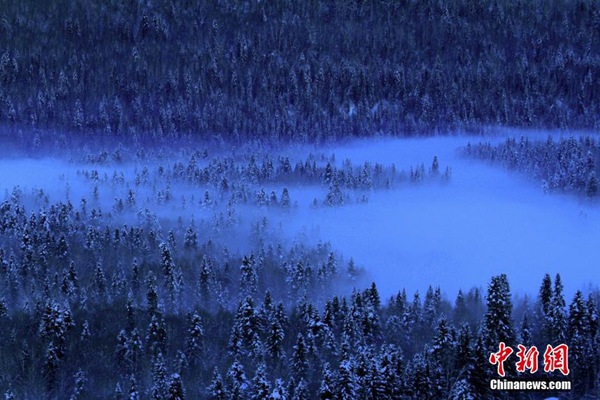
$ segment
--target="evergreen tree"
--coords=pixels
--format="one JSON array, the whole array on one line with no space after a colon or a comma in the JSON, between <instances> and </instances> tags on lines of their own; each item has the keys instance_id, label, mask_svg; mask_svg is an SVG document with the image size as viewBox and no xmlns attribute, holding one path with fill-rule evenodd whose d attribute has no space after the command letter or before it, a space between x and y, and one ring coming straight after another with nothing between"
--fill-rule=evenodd
<instances>
[{"instance_id":1,"label":"evergreen tree","mask_svg":"<svg viewBox=\"0 0 600 400\"><path fill-rule=\"evenodd\" d=\"M515 334L513 329L512 314L512 304L508 280L506 274L502 274L491 278L491 282L488 287L488 291L486 299L487 307L487 311L484 317L483 329L486 349L492 351L497 351L498 346L502 341L508 346L513 346L515 343Z\"/></svg>"},{"instance_id":2,"label":"evergreen tree","mask_svg":"<svg viewBox=\"0 0 600 400\"><path fill-rule=\"evenodd\" d=\"M545 274L540 288L536 305L536 327L535 331L537 340L536 343L541 346L550 343L552 334L551 304L552 302L552 282L549 274Z\"/></svg>"},{"instance_id":3,"label":"evergreen tree","mask_svg":"<svg viewBox=\"0 0 600 400\"><path fill-rule=\"evenodd\" d=\"M474 350L474 357L472 365L473 366L468 377L468 383L472 388L476 399L482 398L483 399L488 397L489 391L489 383L491 376L489 365L489 352L486 347L482 335L478 335Z\"/></svg>"},{"instance_id":4,"label":"evergreen tree","mask_svg":"<svg viewBox=\"0 0 600 400\"><path fill-rule=\"evenodd\" d=\"M282 208L289 208L291 205L291 201L288 189L287 188L283 188L280 205L281 205Z\"/></svg>"},{"instance_id":5,"label":"evergreen tree","mask_svg":"<svg viewBox=\"0 0 600 400\"><path fill-rule=\"evenodd\" d=\"M441 382L444 386L444 392L449 392L449 387L447 386L451 381L451 377L454 372L453 365L456 355L456 342L454 330L448 326L446 319L442 317L439 321L433 338L433 342L430 350L433 363L435 364L441 373Z\"/></svg>"},{"instance_id":6,"label":"evergreen tree","mask_svg":"<svg viewBox=\"0 0 600 400\"><path fill-rule=\"evenodd\" d=\"M165 282L165 287L168 291L170 300L172 305L174 305L176 298L179 293L180 289L178 278L178 273L171 255L171 251L168 245L164 243L160 243L161 259L161 268L164 276ZM171 236L173 231L170 231Z\"/></svg>"},{"instance_id":7,"label":"evergreen tree","mask_svg":"<svg viewBox=\"0 0 600 400\"><path fill-rule=\"evenodd\" d=\"M167 396L168 390L167 371L165 365L165 361L163 356L160 351L156 356L153 357L152 376L152 382L151 395L153 400L163 399Z\"/></svg>"},{"instance_id":8,"label":"evergreen tree","mask_svg":"<svg viewBox=\"0 0 600 400\"><path fill-rule=\"evenodd\" d=\"M550 326L550 344L556 345L564 343L566 336L565 332L566 326L566 315L565 308L566 304L563 295L563 285L559 274L557 274L555 278L554 289L550 306L549 315L550 318L548 322Z\"/></svg>"},{"instance_id":9,"label":"evergreen tree","mask_svg":"<svg viewBox=\"0 0 600 400\"><path fill-rule=\"evenodd\" d=\"M439 164L437 156L434 156L431 169L431 173L433 176L437 176L439 173Z\"/></svg>"},{"instance_id":10,"label":"evergreen tree","mask_svg":"<svg viewBox=\"0 0 600 400\"><path fill-rule=\"evenodd\" d=\"M193 250L197 249L198 244L198 240L197 235L193 226L190 226L186 231L184 238L184 248L188 250Z\"/></svg>"},{"instance_id":11,"label":"evergreen tree","mask_svg":"<svg viewBox=\"0 0 600 400\"><path fill-rule=\"evenodd\" d=\"M131 280L131 285L130 283L131 288L134 298L138 299L140 287L141 287L140 280L140 275L139 266L137 261L138 260L134 258L132 265Z\"/></svg>"},{"instance_id":12,"label":"evergreen tree","mask_svg":"<svg viewBox=\"0 0 600 400\"><path fill-rule=\"evenodd\" d=\"M140 400L140 393L138 389L137 382L134 375L130 375L130 387L129 391L128 400Z\"/></svg>"},{"instance_id":13,"label":"evergreen tree","mask_svg":"<svg viewBox=\"0 0 600 400\"><path fill-rule=\"evenodd\" d=\"M215 367L210 385L208 388L208 396L209 400L228 400L228 393L225 388L225 385L221 376L219 373L217 368Z\"/></svg>"},{"instance_id":14,"label":"evergreen tree","mask_svg":"<svg viewBox=\"0 0 600 400\"><path fill-rule=\"evenodd\" d=\"M51 398L58 384L57 379L58 371L61 359L60 352L56 347L53 342L50 342L47 347L45 356L44 367L44 371L43 369L47 392Z\"/></svg>"},{"instance_id":15,"label":"evergreen tree","mask_svg":"<svg viewBox=\"0 0 600 400\"><path fill-rule=\"evenodd\" d=\"M597 195L598 191L598 182L597 180L595 171L592 171L589 176L588 179L586 186L586 195L589 197L594 197Z\"/></svg>"},{"instance_id":16,"label":"evergreen tree","mask_svg":"<svg viewBox=\"0 0 600 400\"><path fill-rule=\"evenodd\" d=\"M271 386L268 381L266 375L266 368L264 363L259 363L255 376L252 380L252 385L250 393L250 399L255 400L260 400L267 399L271 391Z\"/></svg>"},{"instance_id":17,"label":"evergreen tree","mask_svg":"<svg viewBox=\"0 0 600 400\"><path fill-rule=\"evenodd\" d=\"M352 400L357 398L358 387L357 386L357 378L354 372L352 360L348 359L342 359L338 368L335 389L334 398L342 400Z\"/></svg>"},{"instance_id":18,"label":"evergreen tree","mask_svg":"<svg viewBox=\"0 0 600 400\"><path fill-rule=\"evenodd\" d=\"M249 383L246 377L243 366L238 359L234 359L234 361L230 367L227 373L227 390L232 400L241 400L246 398L246 395L249 388Z\"/></svg>"},{"instance_id":19,"label":"evergreen tree","mask_svg":"<svg viewBox=\"0 0 600 400\"><path fill-rule=\"evenodd\" d=\"M72 395L69 400L76 400L80 398L84 392L85 390L85 386L88 380L87 375L80 367L76 373L74 378L75 378L74 390Z\"/></svg>"},{"instance_id":20,"label":"evergreen tree","mask_svg":"<svg viewBox=\"0 0 600 400\"><path fill-rule=\"evenodd\" d=\"M160 313L158 299L158 295L156 285L156 278L153 272L149 270L146 280L146 284L147 290L146 299L148 315L150 316L150 318L156 314Z\"/></svg>"},{"instance_id":21,"label":"evergreen tree","mask_svg":"<svg viewBox=\"0 0 600 400\"><path fill-rule=\"evenodd\" d=\"M212 266L205 254L202 258L200 267L199 280L199 286L198 288L200 300L200 304L206 308L209 308L212 303L211 294L214 290L213 287L215 284L213 276L214 272L213 271Z\"/></svg>"},{"instance_id":22,"label":"evergreen tree","mask_svg":"<svg viewBox=\"0 0 600 400\"><path fill-rule=\"evenodd\" d=\"M439 398L439 396L435 373L426 359L421 353L417 353L413 359L409 368L409 378L408 389L413 398L424 399L430 399Z\"/></svg>"},{"instance_id":23,"label":"evergreen tree","mask_svg":"<svg viewBox=\"0 0 600 400\"><path fill-rule=\"evenodd\" d=\"M533 345L533 338L532 331L529 324L528 317L527 313L525 313L521 324L519 335L519 343L525 345L523 346L529 347Z\"/></svg>"},{"instance_id":24,"label":"evergreen tree","mask_svg":"<svg viewBox=\"0 0 600 400\"><path fill-rule=\"evenodd\" d=\"M281 324L277 318L271 318L269 322L267 336L265 342L266 348L266 352L269 360L272 360L274 366L279 365L281 361L283 361L285 357L284 346L283 342L285 337L285 332Z\"/></svg>"},{"instance_id":25,"label":"evergreen tree","mask_svg":"<svg viewBox=\"0 0 600 400\"><path fill-rule=\"evenodd\" d=\"M308 391L307 385L305 379L301 378L295 388L294 393L292 397L292 400L309 400Z\"/></svg>"},{"instance_id":26,"label":"evergreen tree","mask_svg":"<svg viewBox=\"0 0 600 400\"><path fill-rule=\"evenodd\" d=\"M258 286L258 275L256 269L255 263L254 256L249 256L251 257L244 256L240 270L241 275L240 280L240 289L241 293L248 296L253 294L257 292Z\"/></svg>"},{"instance_id":27,"label":"evergreen tree","mask_svg":"<svg viewBox=\"0 0 600 400\"><path fill-rule=\"evenodd\" d=\"M578 290L575 295L573 300L569 307L568 329L567 330L568 334L570 375L569 376L573 383L573 390L577 395L582 396L587 393L592 389L594 380L597 372L597 361L598 357L597 352L593 350L597 340L593 335L592 328L587 317L589 313L588 305L585 301L581 292Z\"/></svg>"},{"instance_id":28,"label":"evergreen tree","mask_svg":"<svg viewBox=\"0 0 600 400\"><path fill-rule=\"evenodd\" d=\"M144 348L142 340L139 332L136 327L131 333L127 346L127 359L130 360L133 370L136 371L138 367L138 364Z\"/></svg>"},{"instance_id":29,"label":"evergreen tree","mask_svg":"<svg viewBox=\"0 0 600 400\"><path fill-rule=\"evenodd\" d=\"M148 332L146 336L146 340L148 348L149 354L156 355L165 352L166 348L167 338L167 332L164 320L161 315L160 317L155 314L151 316L151 321L148 328Z\"/></svg>"},{"instance_id":30,"label":"evergreen tree","mask_svg":"<svg viewBox=\"0 0 600 400\"><path fill-rule=\"evenodd\" d=\"M95 294L97 301L101 302L106 300L107 290L107 285L106 280L103 269L100 263L98 263L95 272L92 284L93 292Z\"/></svg>"},{"instance_id":31,"label":"evergreen tree","mask_svg":"<svg viewBox=\"0 0 600 400\"><path fill-rule=\"evenodd\" d=\"M300 332L297 337L296 343L293 347L292 364L292 370L294 379L298 381L302 379L306 378L309 366L308 357L304 337Z\"/></svg>"},{"instance_id":32,"label":"evergreen tree","mask_svg":"<svg viewBox=\"0 0 600 400\"><path fill-rule=\"evenodd\" d=\"M187 336L186 347L186 355L188 359L192 365L200 358L202 350L204 337L204 330L201 317L195 312L191 315L190 325Z\"/></svg>"},{"instance_id":33,"label":"evergreen tree","mask_svg":"<svg viewBox=\"0 0 600 400\"><path fill-rule=\"evenodd\" d=\"M335 378L332 372L330 371L328 362L324 364L323 369L322 378L318 394L320 400L331 400L335 398L334 391L335 393Z\"/></svg>"},{"instance_id":34,"label":"evergreen tree","mask_svg":"<svg viewBox=\"0 0 600 400\"><path fill-rule=\"evenodd\" d=\"M185 393L180 375L176 373L171 375L169 383L168 392L168 400L185 400Z\"/></svg>"}]
</instances>

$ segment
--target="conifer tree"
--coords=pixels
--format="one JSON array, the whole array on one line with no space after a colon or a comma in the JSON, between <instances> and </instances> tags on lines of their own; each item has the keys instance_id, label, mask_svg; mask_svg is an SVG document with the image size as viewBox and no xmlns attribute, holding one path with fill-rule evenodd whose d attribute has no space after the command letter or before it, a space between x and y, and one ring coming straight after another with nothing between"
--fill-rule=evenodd
<instances>
[{"instance_id":1,"label":"conifer tree","mask_svg":"<svg viewBox=\"0 0 600 400\"><path fill-rule=\"evenodd\" d=\"M229 398L223 380L216 367L215 367L210 385L207 390L208 390L208 396L209 400L226 400Z\"/></svg>"},{"instance_id":2,"label":"conifer tree","mask_svg":"<svg viewBox=\"0 0 600 400\"><path fill-rule=\"evenodd\" d=\"M515 336L512 319L512 304L508 280L506 274L503 274L493 277L488 287L488 292L486 297L487 311L484 317L483 328L485 343L486 348L491 351L496 351L500 342L504 342L508 346L513 346L515 342Z\"/></svg>"},{"instance_id":3,"label":"conifer tree","mask_svg":"<svg viewBox=\"0 0 600 400\"><path fill-rule=\"evenodd\" d=\"M489 352L485 344L483 336L479 333L474 348L474 356L471 370L468 376L468 382L472 388L475 398L487 398L489 390L490 371L489 364Z\"/></svg>"},{"instance_id":4,"label":"conifer tree","mask_svg":"<svg viewBox=\"0 0 600 400\"><path fill-rule=\"evenodd\" d=\"M536 343L539 345L549 344L551 340L552 332L551 306L552 298L552 282L549 274L545 274L540 288L536 304L535 323L534 328L536 339Z\"/></svg>"},{"instance_id":5,"label":"conifer tree","mask_svg":"<svg viewBox=\"0 0 600 400\"><path fill-rule=\"evenodd\" d=\"M169 383L168 392L168 400L185 400L185 393L181 377L179 374L176 373L171 375Z\"/></svg>"},{"instance_id":6,"label":"conifer tree","mask_svg":"<svg viewBox=\"0 0 600 400\"><path fill-rule=\"evenodd\" d=\"M266 352L269 359L273 361L273 365L276 366L285 359L285 354L283 344L285 337L285 332L281 324L277 318L271 318L268 323L268 327L267 336L265 342L266 348Z\"/></svg>"},{"instance_id":7,"label":"conifer tree","mask_svg":"<svg viewBox=\"0 0 600 400\"><path fill-rule=\"evenodd\" d=\"M244 367L237 358L234 360L227 373L227 390L232 400L240 400L245 399L249 387L249 383L244 371Z\"/></svg>"},{"instance_id":8,"label":"conifer tree","mask_svg":"<svg viewBox=\"0 0 600 400\"><path fill-rule=\"evenodd\" d=\"M156 314L160 313L159 307L158 296L156 285L156 278L153 272L149 270L146 280L146 284L147 290L146 299L148 315L151 317Z\"/></svg>"},{"instance_id":9,"label":"conifer tree","mask_svg":"<svg viewBox=\"0 0 600 400\"><path fill-rule=\"evenodd\" d=\"M554 287L549 313L550 321L549 319L551 337L550 335L551 344L556 345L563 343L566 338L566 314L565 307L566 305L563 294L563 286L560 274L557 274L555 278Z\"/></svg>"},{"instance_id":10,"label":"conifer tree","mask_svg":"<svg viewBox=\"0 0 600 400\"><path fill-rule=\"evenodd\" d=\"M167 371L165 365L165 361L162 353L158 352L153 358L152 373L152 382L151 395L153 400L157 400L166 398L168 386L167 375Z\"/></svg>"},{"instance_id":11,"label":"conifer tree","mask_svg":"<svg viewBox=\"0 0 600 400\"><path fill-rule=\"evenodd\" d=\"M164 319L156 314L153 314L151 319L146 337L147 348L151 355L157 356L157 354L165 352L166 348L167 338L167 331L165 325Z\"/></svg>"},{"instance_id":12,"label":"conifer tree","mask_svg":"<svg viewBox=\"0 0 600 400\"><path fill-rule=\"evenodd\" d=\"M301 378L295 388L292 398L292 400L309 400L308 390L306 382L303 378Z\"/></svg>"},{"instance_id":13,"label":"conifer tree","mask_svg":"<svg viewBox=\"0 0 600 400\"><path fill-rule=\"evenodd\" d=\"M201 356L204 338L204 330L201 317L195 312L194 312L191 317L186 343L186 355L190 363L193 365Z\"/></svg>"},{"instance_id":14,"label":"conifer tree","mask_svg":"<svg viewBox=\"0 0 600 400\"><path fill-rule=\"evenodd\" d=\"M282 208L289 208L291 205L291 201L288 189L287 188L283 188L280 205L281 205Z\"/></svg>"},{"instance_id":15,"label":"conifer tree","mask_svg":"<svg viewBox=\"0 0 600 400\"><path fill-rule=\"evenodd\" d=\"M296 343L293 347L292 364L293 377L298 381L302 379L306 378L307 372L309 367L308 356L304 337L300 332L297 337Z\"/></svg>"},{"instance_id":16,"label":"conifer tree","mask_svg":"<svg viewBox=\"0 0 600 400\"><path fill-rule=\"evenodd\" d=\"M318 394L320 400L330 400L335 398L335 378L332 372L330 371L328 363L325 363L323 367L322 379L321 382Z\"/></svg>"},{"instance_id":17,"label":"conifer tree","mask_svg":"<svg viewBox=\"0 0 600 400\"><path fill-rule=\"evenodd\" d=\"M255 263L254 257L253 255L249 257L244 256L240 270L241 274L240 281L240 289L241 293L248 296L253 294L257 292L258 286L258 276Z\"/></svg>"},{"instance_id":18,"label":"conifer tree","mask_svg":"<svg viewBox=\"0 0 600 400\"><path fill-rule=\"evenodd\" d=\"M344 400L350 400L358 398L357 378L353 366L352 359L342 359L342 360L337 371L337 376L335 386L335 391L334 398Z\"/></svg>"},{"instance_id":19,"label":"conifer tree","mask_svg":"<svg viewBox=\"0 0 600 400\"><path fill-rule=\"evenodd\" d=\"M267 399L271 391L271 386L267 379L266 372L266 368L264 363L259 363L255 376L252 380L252 385L250 393L250 399L255 400L260 400Z\"/></svg>"}]
</instances>

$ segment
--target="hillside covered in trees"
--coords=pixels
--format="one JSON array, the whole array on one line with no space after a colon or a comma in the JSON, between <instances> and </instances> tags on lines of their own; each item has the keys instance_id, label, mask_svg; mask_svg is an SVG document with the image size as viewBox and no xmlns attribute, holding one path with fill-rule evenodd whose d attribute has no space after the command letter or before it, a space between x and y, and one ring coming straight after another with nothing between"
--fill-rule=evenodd
<instances>
[{"instance_id":1,"label":"hillside covered in trees","mask_svg":"<svg viewBox=\"0 0 600 400\"><path fill-rule=\"evenodd\" d=\"M58 0L49 2L0 0L0 393L7 399L212 399L524 399L600 397L599 274L581 260L597 260L600 214L596 208L599 144L593 135L535 141L526 138L468 144L459 153L529 175L547 192L571 192L588 198L552 203L539 214L516 193L507 200L492 189L503 178L504 190L521 189L502 174L493 175L456 157L448 145L423 136L489 132L496 126L592 132L600 130L600 2L594 0L552 1L322 0L292 1ZM320 224L339 225L330 236L355 236L374 249L360 260L334 246L335 237L320 237ZM513 280L529 290L511 293L510 275L499 269L485 278L461 278L496 267L496 259L511 260L514 274L525 253L528 272ZM564 390L530 391L492 390L490 383L500 378L517 382L563 382ZM423 284L416 276L462 286L459 291L444 292L444 285ZM577 276L580 270L587 275L566 291L561 278ZM339 158L332 149L340 142L353 147ZM570 201L591 210L574 218ZM515 351L503 365L506 345ZM359 252L356 242L348 241L346 249ZM530 275L541 271L539 288ZM378 282L370 273L379 262Z\"/></svg>"},{"instance_id":2,"label":"hillside covered in trees","mask_svg":"<svg viewBox=\"0 0 600 400\"><path fill-rule=\"evenodd\" d=\"M484 125L598 129L600 110L598 79L600 72L600 4L593 0L561 1L353 1L212 1L208 2L60 0L47 5L34 0L15 1L1 0L0 5L0 119L4 126L38 130L38 141L48 135L54 144L53 132L80 132L90 136L104 134L133 138L188 136L242 141L248 138L295 140L332 140L336 138L390 134L405 135L477 129Z\"/></svg>"}]
</instances>

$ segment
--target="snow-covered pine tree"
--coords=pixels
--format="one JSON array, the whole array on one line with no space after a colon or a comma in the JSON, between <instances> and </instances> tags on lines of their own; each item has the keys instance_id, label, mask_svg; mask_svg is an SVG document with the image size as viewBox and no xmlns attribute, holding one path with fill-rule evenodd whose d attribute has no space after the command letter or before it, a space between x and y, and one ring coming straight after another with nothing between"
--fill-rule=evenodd
<instances>
[{"instance_id":1,"label":"snow-covered pine tree","mask_svg":"<svg viewBox=\"0 0 600 400\"><path fill-rule=\"evenodd\" d=\"M194 365L200 358L202 352L204 337L204 330L201 317L196 311L191 316L190 320L190 324L187 335L186 344L186 355L190 363L190 365Z\"/></svg>"},{"instance_id":2,"label":"snow-covered pine tree","mask_svg":"<svg viewBox=\"0 0 600 400\"><path fill-rule=\"evenodd\" d=\"M249 256L251 257L245 256L243 257L241 266L240 267L240 291L243 295L247 296L252 295L258 290L258 275L256 269L256 265L255 260L253 255Z\"/></svg>"},{"instance_id":3,"label":"snow-covered pine tree","mask_svg":"<svg viewBox=\"0 0 600 400\"><path fill-rule=\"evenodd\" d=\"M293 395L291 399L294 400L309 400L309 397L307 385L306 381L302 378L301 378L295 387Z\"/></svg>"},{"instance_id":4,"label":"snow-covered pine tree","mask_svg":"<svg viewBox=\"0 0 600 400\"><path fill-rule=\"evenodd\" d=\"M292 375L296 381L306 378L308 369L309 367L308 356L304 337L302 333L298 333L296 343L293 347L293 352L291 360L292 371Z\"/></svg>"},{"instance_id":5,"label":"snow-covered pine tree","mask_svg":"<svg viewBox=\"0 0 600 400\"><path fill-rule=\"evenodd\" d=\"M141 394L138 388L138 385L135 377L132 373L132 375L130 375L130 380L129 393L127 399L130 400L140 400L141 398Z\"/></svg>"},{"instance_id":6,"label":"snow-covered pine tree","mask_svg":"<svg viewBox=\"0 0 600 400\"><path fill-rule=\"evenodd\" d=\"M445 393L449 392L452 382L456 372L454 368L454 361L456 357L456 335L454 330L448 323L445 317L441 317L438 322L434 335L430 350L432 364L437 368L440 373L440 380L439 384Z\"/></svg>"},{"instance_id":7,"label":"snow-covered pine tree","mask_svg":"<svg viewBox=\"0 0 600 400\"><path fill-rule=\"evenodd\" d=\"M337 370L334 393L334 398L342 400L353 400L358 398L358 384L356 375L354 369L352 358L345 358L341 360L338 370Z\"/></svg>"},{"instance_id":8,"label":"snow-covered pine tree","mask_svg":"<svg viewBox=\"0 0 600 400\"><path fill-rule=\"evenodd\" d=\"M224 382L217 368L215 367L211 381L211 382L207 389L208 395L208 400L229 400L229 394L226 389Z\"/></svg>"},{"instance_id":9,"label":"snow-covered pine tree","mask_svg":"<svg viewBox=\"0 0 600 400\"><path fill-rule=\"evenodd\" d=\"M552 281L549 274L545 274L540 287L537 300L535 305L534 322L533 328L535 333L534 335L536 339L536 345L543 346L550 343L552 332L551 310L552 294Z\"/></svg>"},{"instance_id":10,"label":"snow-covered pine tree","mask_svg":"<svg viewBox=\"0 0 600 400\"><path fill-rule=\"evenodd\" d=\"M74 389L73 393L70 398L70 400L76 400L80 398L84 392L86 384L88 380L87 375L80 367L74 377L75 380L74 385Z\"/></svg>"},{"instance_id":11,"label":"snow-covered pine tree","mask_svg":"<svg viewBox=\"0 0 600 400\"><path fill-rule=\"evenodd\" d=\"M284 187L282 193L281 197L280 206L283 208L289 208L291 205L291 201L288 189L287 187Z\"/></svg>"},{"instance_id":12,"label":"snow-covered pine tree","mask_svg":"<svg viewBox=\"0 0 600 400\"><path fill-rule=\"evenodd\" d=\"M162 352L157 352L159 353L152 357L152 379L151 396L152 400L160 400L166 398L168 391L168 387L167 372L164 358Z\"/></svg>"},{"instance_id":13,"label":"snow-covered pine tree","mask_svg":"<svg viewBox=\"0 0 600 400\"><path fill-rule=\"evenodd\" d=\"M512 303L508 279L505 273L491 278L486 298L487 307L487 311L484 317L483 326L483 330L486 349L491 352L497 351L500 342L504 342L508 346L514 346L516 337L514 331L512 317Z\"/></svg>"},{"instance_id":14,"label":"snow-covered pine tree","mask_svg":"<svg viewBox=\"0 0 600 400\"><path fill-rule=\"evenodd\" d=\"M168 393L167 400L185 400L185 392L180 374L174 373L176 374L172 374L169 380Z\"/></svg>"},{"instance_id":15,"label":"snow-covered pine tree","mask_svg":"<svg viewBox=\"0 0 600 400\"><path fill-rule=\"evenodd\" d=\"M527 312L525 312L521 323L519 335L518 334L519 343L529 348L529 347L533 345L533 338L532 331L530 326Z\"/></svg>"},{"instance_id":16,"label":"snow-covered pine tree","mask_svg":"<svg viewBox=\"0 0 600 400\"><path fill-rule=\"evenodd\" d=\"M184 238L184 249L189 250L193 250L197 249L198 244L198 240L197 235L195 229L193 225L190 225L186 231Z\"/></svg>"},{"instance_id":17,"label":"snow-covered pine tree","mask_svg":"<svg viewBox=\"0 0 600 400\"><path fill-rule=\"evenodd\" d=\"M557 345L565 342L566 336L566 330L567 318L565 309L566 305L564 298L562 281L559 273L557 273L554 284L554 288L550 305L549 314L550 320L548 321L550 333L550 343L548 344Z\"/></svg>"},{"instance_id":18,"label":"snow-covered pine tree","mask_svg":"<svg viewBox=\"0 0 600 400\"><path fill-rule=\"evenodd\" d=\"M147 311L150 318L154 315L160 313L158 296L156 284L156 278L153 272L149 270L145 281L147 290L146 297Z\"/></svg>"},{"instance_id":19,"label":"snow-covered pine tree","mask_svg":"<svg viewBox=\"0 0 600 400\"><path fill-rule=\"evenodd\" d=\"M285 357L284 344L285 332L278 319L274 317L268 320L268 330L266 334L265 342L267 359L271 361L273 366L276 368L284 361Z\"/></svg>"},{"instance_id":20,"label":"snow-covered pine tree","mask_svg":"<svg viewBox=\"0 0 600 400\"><path fill-rule=\"evenodd\" d=\"M167 332L165 324L163 317L156 314L152 315L150 323L147 330L146 341L147 345L147 349L151 355L156 356L157 354L165 352L166 348L167 338Z\"/></svg>"},{"instance_id":21,"label":"snow-covered pine tree","mask_svg":"<svg viewBox=\"0 0 600 400\"><path fill-rule=\"evenodd\" d=\"M267 399L271 391L271 386L267 379L266 372L266 367L264 363L260 363L257 368L256 374L252 380L251 388L250 393L250 400L262 400Z\"/></svg>"},{"instance_id":22,"label":"snow-covered pine tree","mask_svg":"<svg viewBox=\"0 0 600 400\"><path fill-rule=\"evenodd\" d=\"M331 400L335 398L335 376L329 368L329 364L325 363L323 367L322 378L319 389L318 394L318 398L321 400Z\"/></svg>"},{"instance_id":23,"label":"snow-covered pine tree","mask_svg":"<svg viewBox=\"0 0 600 400\"><path fill-rule=\"evenodd\" d=\"M243 365L241 363L237 358L235 358L227 373L227 383L226 387L229 394L231 400L242 400L247 398L247 394L249 389L249 382L245 374Z\"/></svg>"}]
</instances>

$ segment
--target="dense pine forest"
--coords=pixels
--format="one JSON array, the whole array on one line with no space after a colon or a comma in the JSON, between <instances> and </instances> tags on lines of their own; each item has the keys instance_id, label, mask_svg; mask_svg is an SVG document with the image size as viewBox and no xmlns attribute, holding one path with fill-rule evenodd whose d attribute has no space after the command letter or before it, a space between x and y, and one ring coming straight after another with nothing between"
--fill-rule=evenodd
<instances>
[{"instance_id":1,"label":"dense pine forest","mask_svg":"<svg viewBox=\"0 0 600 400\"><path fill-rule=\"evenodd\" d=\"M448 242L476 257L471 238L487 231L467 232L459 226L474 217L462 212L465 202L477 219L482 211L478 195L458 196L470 187L469 158L527 176L548 196L581 205L580 215L569 220L583 242L595 239L600 147L600 2L592 0L523 1L343 0L276 1L60 0L49 2L0 0L0 338L0 393L7 399L228 399L546 399L591 399L600 397L600 334L598 273L590 270L588 285L562 283L570 264L557 271L540 261L531 271L544 270L516 294L511 289L511 275L500 269L484 281L463 281L457 293L435 283L416 290L414 276L454 282L457 265L442 247ZM407 236L425 237L422 265L408 251L378 267L401 272L391 295L371 273L376 261L337 248L311 221L333 224L373 216L365 210L385 204L385 195L395 200L387 210L415 208L414 216L385 215L391 225L369 225L363 241L380 229L398 249L410 246ZM566 383L562 390L495 390L490 383L498 379L511 382ZM461 147L440 152L432 137L468 134ZM487 260L503 256L506 232L490 235ZM422 140L424 151L394 155L395 141ZM551 244L521 243L525 252L555 254ZM501 137L497 130L521 128L525 135ZM335 154L338 144L349 144L352 157ZM551 133L541 140L527 136L528 129ZM442 227L443 207L457 215ZM376 143L376 156L356 149ZM567 251L595 255L582 245ZM386 242L374 247L381 253L390 252ZM397 239L392 225L407 229ZM454 243L438 232L465 239ZM536 221L527 207L523 220Z\"/></svg>"},{"instance_id":2,"label":"dense pine forest","mask_svg":"<svg viewBox=\"0 0 600 400\"><path fill-rule=\"evenodd\" d=\"M245 141L250 138L319 141L338 138L390 134L408 135L477 130L483 125L496 125L591 129L599 129L598 77L600 73L600 4L596 1L428 1L226 1L202 2L180 1L54 1L49 5L30 0L17 1L0 1L0 119L8 126L39 130L42 138L47 129L86 133L86 137L107 134L131 138L191 136L207 139Z\"/></svg>"},{"instance_id":3,"label":"dense pine forest","mask_svg":"<svg viewBox=\"0 0 600 400\"><path fill-rule=\"evenodd\" d=\"M474 145L468 144L463 151L465 156L489 161L494 164L499 164L506 169L519 171L538 181L545 192L568 192L594 198L598 193L598 162L600 158L600 150L597 142L593 137L587 136L577 139L572 136L568 138L561 138L557 143L551 136L545 141L531 141L524 137L518 139L510 138L500 145L495 146L488 142L481 143Z\"/></svg>"},{"instance_id":4,"label":"dense pine forest","mask_svg":"<svg viewBox=\"0 0 600 400\"><path fill-rule=\"evenodd\" d=\"M152 216L144 215L137 224L119 226L105 222L99 209L65 203L49 204L38 212L28 212L23 204L24 194L15 193L2 204L0 230L3 246L0 252L2 288L2 383L7 398L166 398L255 399L280 398L303 399L493 398L488 382L496 372L486 359L501 343L539 347L569 343L572 395L577 397L597 391L598 362L598 293L585 296L579 290L566 306L560 276L545 276L533 302L521 301L513 308L507 275L494 276L485 290L460 291L452 303L444 298L439 287L408 295L403 289L389 299L380 298L375 282L346 296L328 295L334 283L359 281L361 273L351 259L344 264L327 243L306 247L267 240L268 228L257 226L253 242L243 255L214 244L212 229L180 226L165 232ZM561 375L538 373L535 377L561 379ZM513 366L509 376L533 377L528 372L518 375Z\"/></svg>"}]
</instances>

